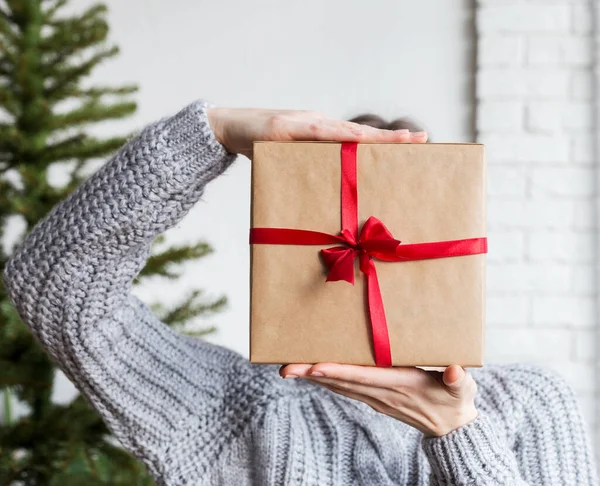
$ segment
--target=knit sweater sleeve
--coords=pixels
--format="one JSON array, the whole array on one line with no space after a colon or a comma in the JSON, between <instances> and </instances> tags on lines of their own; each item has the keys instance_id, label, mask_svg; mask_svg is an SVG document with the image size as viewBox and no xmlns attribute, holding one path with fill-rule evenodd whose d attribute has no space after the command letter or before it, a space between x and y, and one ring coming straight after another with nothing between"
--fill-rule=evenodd
<instances>
[{"instance_id":1,"label":"knit sweater sleeve","mask_svg":"<svg viewBox=\"0 0 600 486\"><path fill-rule=\"evenodd\" d=\"M442 437L423 439L423 448L431 466L431 484L437 486L503 486L550 485L597 486L598 482L592 449L576 396L563 377L553 371L532 365L505 365L472 371L479 386L476 404L481 414L472 422Z\"/></svg>"},{"instance_id":2,"label":"knit sweater sleeve","mask_svg":"<svg viewBox=\"0 0 600 486\"><path fill-rule=\"evenodd\" d=\"M443 437L424 439L423 446L432 469L431 476L431 484L437 486L490 486L494 485L517 486L527 486L527 482L522 479L516 458L508 445L498 437L494 427L487 416L480 416L472 422Z\"/></svg>"},{"instance_id":3,"label":"knit sweater sleeve","mask_svg":"<svg viewBox=\"0 0 600 486\"><path fill-rule=\"evenodd\" d=\"M127 144L105 165L93 175L34 228L6 266L4 280L11 299L22 318L66 374L101 414L113 432L127 448L146 461L156 475L172 435L190 413L203 417L207 430L222 421L219 413L235 416L233 395L240 392L238 383L252 369L242 357L228 350L179 335L157 320L144 305L130 294L132 282L146 262L153 239L160 233L177 223L199 199L206 183L223 172L235 159L214 137L207 122L206 103L198 101L175 115L151 125Z\"/></svg>"}]
</instances>

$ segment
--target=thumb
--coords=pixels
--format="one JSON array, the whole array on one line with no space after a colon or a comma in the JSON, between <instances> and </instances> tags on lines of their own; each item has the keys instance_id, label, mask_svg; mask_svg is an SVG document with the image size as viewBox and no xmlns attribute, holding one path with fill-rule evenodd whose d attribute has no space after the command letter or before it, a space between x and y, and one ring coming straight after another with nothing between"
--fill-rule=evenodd
<instances>
[{"instance_id":1,"label":"thumb","mask_svg":"<svg viewBox=\"0 0 600 486\"><path fill-rule=\"evenodd\" d=\"M456 365L451 365L444 370L443 377L443 381L445 386L452 392L458 393L461 389L461 385L463 384L466 373L464 369L460 366Z\"/></svg>"}]
</instances>

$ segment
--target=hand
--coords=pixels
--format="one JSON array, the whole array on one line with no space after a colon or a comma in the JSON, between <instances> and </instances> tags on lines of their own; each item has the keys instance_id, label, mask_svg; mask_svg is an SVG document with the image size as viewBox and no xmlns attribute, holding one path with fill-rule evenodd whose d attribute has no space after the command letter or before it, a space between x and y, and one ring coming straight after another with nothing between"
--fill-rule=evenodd
<instances>
[{"instance_id":1,"label":"hand","mask_svg":"<svg viewBox=\"0 0 600 486\"><path fill-rule=\"evenodd\" d=\"M232 153L243 154L252 159L253 141L327 141L350 142L384 142L395 143L400 142L423 143L427 141L427 134L423 132L410 132L406 130L382 130L350 122L336 120L315 112L301 111L247 109L212 108L207 111L210 126L217 139L221 143Z\"/></svg>"},{"instance_id":2,"label":"hand","mask_svg":"<svg viewBox=\"0 0 600 486\"><path fill-rule=\"evenodd\" d=\"M474 420L478 414L474 404L476 384L472 377L462 367L455 365L446 368L444 372L425 371L417 368L383 368L325 363L315 365L293 364L282 367L280 373L283 378L305 378L329 389L334 392L363 402L377 411L397 419L419 430L427 436L442 436Z\"/></svg>"}]
</instances>

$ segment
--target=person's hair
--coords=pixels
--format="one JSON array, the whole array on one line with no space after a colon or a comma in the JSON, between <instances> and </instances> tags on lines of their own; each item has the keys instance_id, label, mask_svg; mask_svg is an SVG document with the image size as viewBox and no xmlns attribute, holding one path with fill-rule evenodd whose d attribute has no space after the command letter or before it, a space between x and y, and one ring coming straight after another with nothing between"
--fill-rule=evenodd
<instances>
[{"instance_id":1,"label":"person's hair","mask_svg":"<svg viewBox=\"0 0 600 486\"><path fill-rule=\"evenodd\" d=\"M369 126L380 129L394 130L407 129L411 132L427 131L418 122L408 117L397 118L389 122L380 116L375 114L367 113L365 114L359 115L349 120L351 122ZM431 141L431 137L429 133L428 141Z\"/></svg>"}]
</instances>

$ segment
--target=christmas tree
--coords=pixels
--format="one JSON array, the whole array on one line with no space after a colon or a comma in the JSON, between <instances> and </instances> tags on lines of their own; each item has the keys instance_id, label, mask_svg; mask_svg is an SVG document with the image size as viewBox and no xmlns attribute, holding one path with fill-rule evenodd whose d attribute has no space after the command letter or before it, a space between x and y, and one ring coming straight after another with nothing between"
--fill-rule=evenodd
<instances>
[{"instance_id":1,"label":"christmas tree","mask_svg":"<svg viewBox=\"0 0 600 486\"><path fill-rule=\"evenodd\" d=\"M127 117L135 112L136 104L130 99L137 87L85 86L86 79L97 65L117 55L118 49L107 44L106 6L96 5L77 15L63 13L67 0L0 0L0 216L3 237L9 222L21 221L25 233L85 179L85 171L91 162L106 158L125 142L127 137L97 138L84 131L94 124ZM9 302L4 288L0 288L0 392L3 396L4 412L0 427L0 485L112 485L143 485L152 483L143 466L115 444L102 420L80 396L67 405L54 404L51 399L56 370L55 365L22 322ZM137 280L156 278L178 279L180 263L203 257L212 250L206 243L190 246L177 246L155 251ZM154 303L153 307L166 324L182 327L195 317L219 310L226 300L204 301L199 291L194 291L173 308ZM58 165L68 176L68 182L58 187L49 181L49 171ZM0 267L4 267L12 251L6 244L0 251ZM16 418L12 412L14 403L26 404L26 413Z\"/></svg>"}]
</instances>

